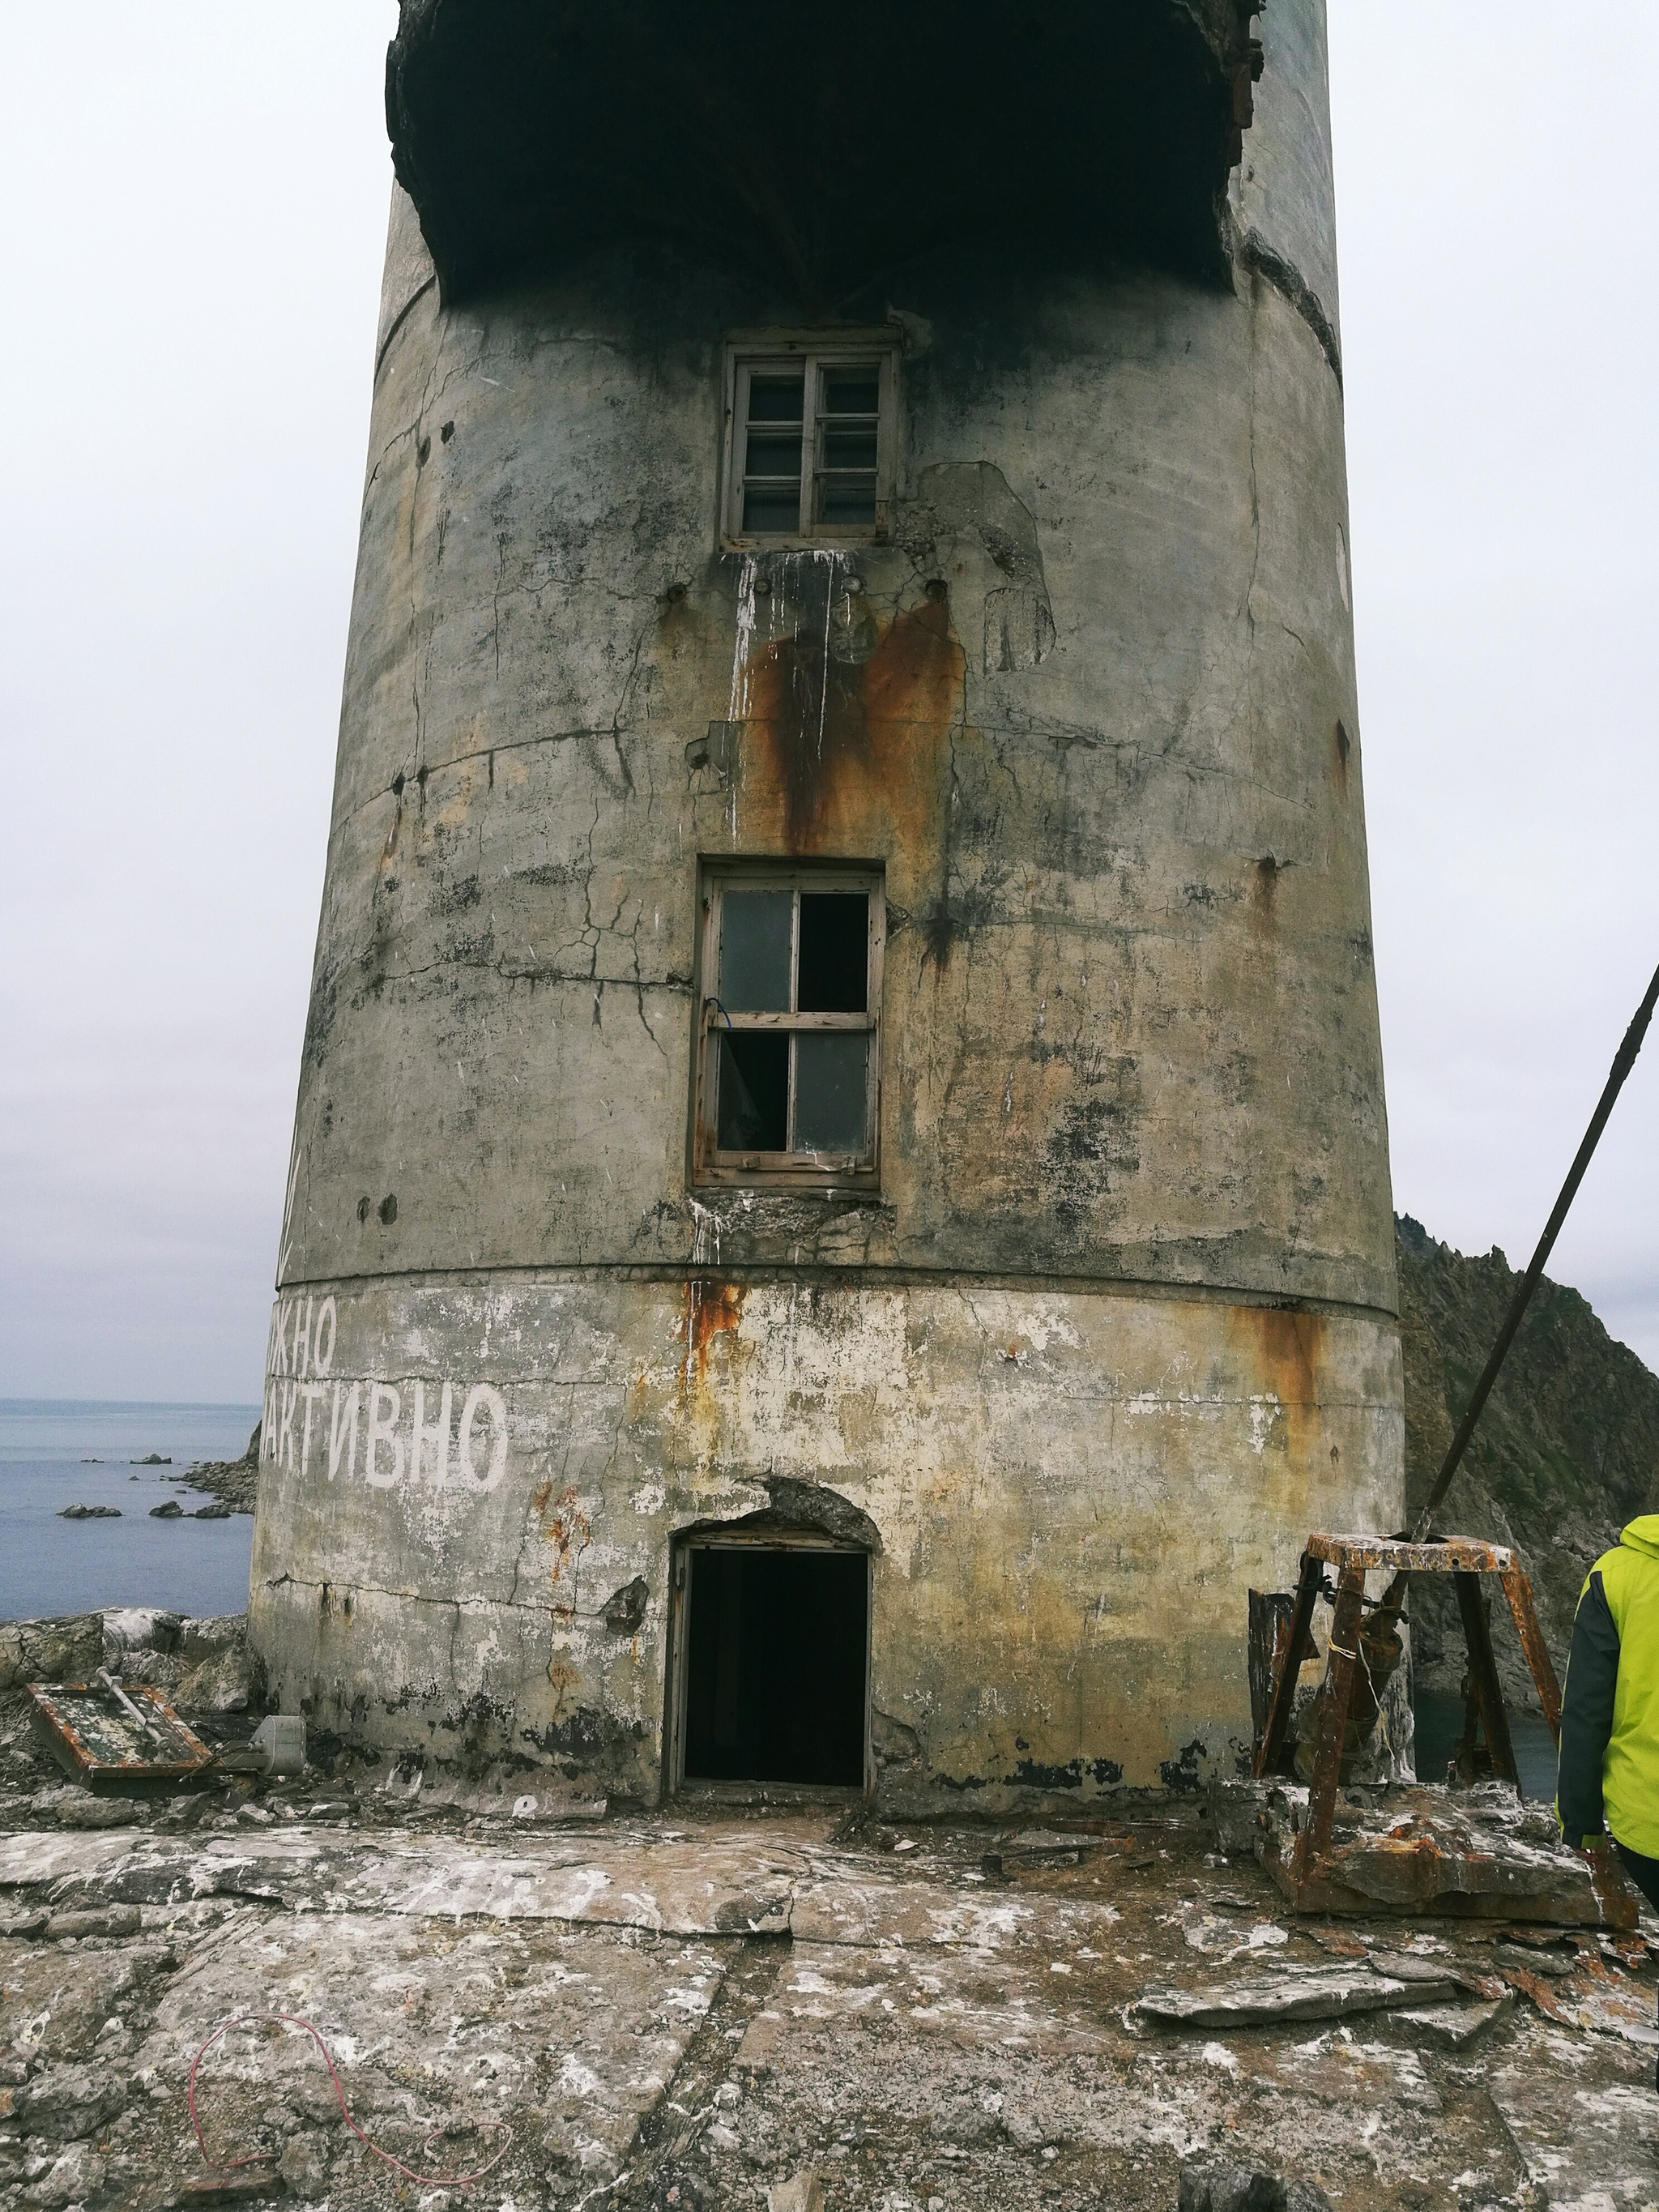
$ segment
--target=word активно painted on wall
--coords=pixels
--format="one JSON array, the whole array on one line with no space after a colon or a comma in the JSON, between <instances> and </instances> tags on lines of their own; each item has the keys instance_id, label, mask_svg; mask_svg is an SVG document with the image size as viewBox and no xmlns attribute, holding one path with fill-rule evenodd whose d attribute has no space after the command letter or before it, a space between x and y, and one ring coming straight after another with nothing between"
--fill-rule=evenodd
<instances>
[{"instance_id":1,"label":"word \u0430\u043a\u0442\u0438\u0432\u043d\u043e painted on wall","mask_svg":"<svg viewBox=\"0 0 1659 2212\"><path fill-rule=\"evenodd\" d=\"M332 1371L338 1322L337 1300L308 1297L278 1302L272 1316L263 1410L262 1457L303 1474L309 1474L313 1450L329 1480L356 1473L373 1488L389 1489L404 1483L483 1493L497 1488L506 1474L508 1444L506 1401L498 1388L488 1382L333 1376ZM428 1390L437 1393L435 1419L428 1419Z\"/></svg>"}]
</instances>

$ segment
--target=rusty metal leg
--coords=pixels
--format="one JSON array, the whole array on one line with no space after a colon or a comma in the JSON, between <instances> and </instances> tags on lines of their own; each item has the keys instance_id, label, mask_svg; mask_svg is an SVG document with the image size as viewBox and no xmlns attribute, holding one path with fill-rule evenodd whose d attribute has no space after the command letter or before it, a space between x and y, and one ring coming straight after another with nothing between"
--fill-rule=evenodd
<instances>
[{"instance_id":1,"label":"rusty metal leg","mask_svg":"<svg viewBox=\"0 0 1659 2212\"><path fill-rule=\"evenodd\" d=\"M1261 1591L1252 1588L1248 1593L1248 1674L1252 1717L1252 1770L1264 1735L1283 1652L1288 1648L1288 1637L1296 1601L1294 1590Z\"/></svg>"},{"instance_id":2,"label":"rusty metal leg","mask_svg":"<svg viewBox=\"0 0 1659 2212\"><path fill-rule=\"evenodd\" d=\"M1479 1706L1482 1728L1495 1777L1518 1785L1518 1778L1491 1639L1487 1613L1478 1574L1459 1571L1453 1576L1470 1661L1470 1672Z\"/></svg>"},{"instance_id":3,"label":"rusty metal leg","mask_svg":"<svg viewBox=\"0 0 1659 2212\"><path fill-rule=\"evenodd\" d=\"M1340 1574L1328 1648L1327 1679L1318 1707L1318 1729L1311 1772L1307 1823L1298 1840L1294 1879L1305 1881L1316 1863L1329 1848L1340 1780L1342 1747L1358 1658L1358 1643L1364 1589L1364 1570L1347 1566Z\"/></svg>"},{"instance_id":4,"label":"rusty metal leg","mask_svg":"<svg viewBox=\"0 0 1659 2212\"><path fill-rule=\"evenodd\" d=\"M1295 1601L1264 1728L1253 1759L1253 1772L1258 1778L1276 1772L1283 1753L1294 1700L1297 1674L1304 1657L1322 1571L1322 1563L1304 1554Z\"/></svg>"},{"instance_id":5,"label":"rusty metal leg","mask_svg":"<svg viewBox=\"0 0 1659 2212\"><path fill-rule=\"evenodd\" d=\"M1480 1741L1480 1710L1472 1668L1466 1664L1462 1682L1463 1717L1462 1731L1454 1747L1445 1778L1449 1785L1456 1783L1468 1787L1481 1778L1480 1759L1486 1756L1488 1771L1491 1762L1486 1747Z\"/></svg>"},{"instance_id":6,"label":"rusty metal leg","mask_svg":"<svg viewBox=\"0 0 1659 2212\"><path fill-rule=\"evenodd\" d=\"M1553 1737L1559 1747L1560 1734L1561 1694L1534 1605L1528 1578L1517 1565L1499 1577Z\"/></svg>"}]
</instances>

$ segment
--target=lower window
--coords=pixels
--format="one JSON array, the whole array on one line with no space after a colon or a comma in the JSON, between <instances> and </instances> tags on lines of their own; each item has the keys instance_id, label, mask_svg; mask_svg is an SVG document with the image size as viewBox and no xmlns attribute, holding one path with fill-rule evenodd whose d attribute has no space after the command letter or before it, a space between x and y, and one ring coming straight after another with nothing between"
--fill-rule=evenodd
<instances>
[{"instance_id":1,"label":"lower window","mask_svg":"<svg viewBox=\"0 0 1659 2212\"><path fill-rule=\"evenodd\" d=\"M709 871L702 890L703 935L694 1145L696 1179L709 1182L875 1185L878 1181L879 1009L884 900L875 872L825 870L775 872L751 869Z\"/></svg>"}]
</instances>

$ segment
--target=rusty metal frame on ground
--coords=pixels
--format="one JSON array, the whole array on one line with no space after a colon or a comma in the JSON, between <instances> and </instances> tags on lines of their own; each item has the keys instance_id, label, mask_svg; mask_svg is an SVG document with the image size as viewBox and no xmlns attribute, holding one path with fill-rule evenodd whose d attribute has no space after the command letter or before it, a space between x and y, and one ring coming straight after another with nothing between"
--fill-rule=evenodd
<instances>
[{"instance_id":1,"label":"rusty metal frame on ground","mask_svg":"<svg viewBox=\"0 0 1659 2212\"><path fill-rule=\"evenodd\" d=\"M145 1682L26 1686L33 1724L57 1760L73 1778L92 1790L135 1782L176 1782L200 1777L214 1764L215 1753L192 1732L159 1690Z\"/></svg>"},{"instance_id":2,"label":"rusty metal frame on ground","mask_svg":"<svg viewBox=\"0 0 1659 2212\"><path fill-rule=\"evenodd\" d=\"M1324 1692L1319 1700L1306 1824L1298 1834L1291 1863L1270 1868L1298 1910L1330 1910L1328 1866L1346 1727L1363 1657L1361 1644L1367 1571L1452 1574L1468 1652L1470 1691L1495 1778L1518 1786L1518 1777L1480 1579L1485 1572L1498 1576L1553 1739L1559 1741L1561 1698L1525 1573L1510 1548L1462 1536L1422 1542L1371 1536L1313 1534L1307 1541L1291 1611L1274 1656L1271 1698L1252 1761L1258 1779L1277 1772L1284 1753L1300 1667L1309 1654L1313 1613L1328 1565L1338 1571Z\"/></svg>"}]
</instances>

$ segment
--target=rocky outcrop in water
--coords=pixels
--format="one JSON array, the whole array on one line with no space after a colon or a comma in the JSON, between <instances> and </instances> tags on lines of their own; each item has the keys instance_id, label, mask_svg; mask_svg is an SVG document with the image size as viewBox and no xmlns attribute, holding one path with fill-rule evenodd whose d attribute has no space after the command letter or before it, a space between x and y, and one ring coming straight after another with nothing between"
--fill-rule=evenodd
<instances>
[{"instance_id":1,"label":"rocky outcrop in water","mask_svg":"<svg viewBox=\"0 0 1659 2212\"><path fill-rule=\"evenodd\" d=\"M188 1471L191 1487L211 1495L234 1513L253 1513L259 1473L262 1424L255 1425L244 1455L233 1462L192 1464ZM197 1517L222 1517L206 1511Z\"/></svg>"}]
</instances>

